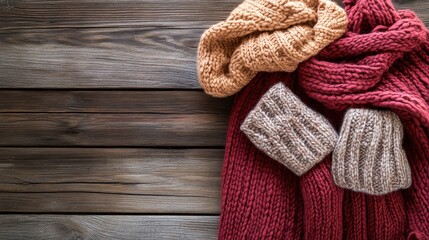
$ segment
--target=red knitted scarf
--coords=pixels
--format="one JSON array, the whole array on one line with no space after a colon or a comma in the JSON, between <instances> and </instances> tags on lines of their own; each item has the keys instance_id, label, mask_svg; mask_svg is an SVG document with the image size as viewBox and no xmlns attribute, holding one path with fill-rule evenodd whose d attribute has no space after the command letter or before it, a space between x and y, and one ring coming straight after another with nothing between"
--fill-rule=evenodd
<instances>
[{"instance_id":1,"label":"red knitted scarf","mask_svg":"<svg viewBox=\"0 0 429 240\"><path fill-rule=\"evenodd\" d=\"M395 11L389 0L345 0L344 4L349 17L349 31L343 38L329 46L316 57L302 64L295 74L260 74L245 88L236 97L230 117L222 179L222 203L219 235L221 239L429 239L429 48L428 33L415 14L409 11ZM405 127L406 137L404 144L413 175L413 184L410 189L377 197L340 189L333 182L330 172L330 156L300 178L255 148L239 129L244 119L265 92L278 81L286 82L310 107L326 116L338 130L345 110L351 107L386 108L398 113Z\"/></svg>"},{"instance_id":2,"label":"red knitted scarf","mask_svg":"<svg viewBox=\"0 0 429 240\"><path fill-rule=\"evenodd\" d=\"M344 4L349 17L349 30L345 36L322 51L318 56L303 64L299 72L299 80L308 95L329 108L339 110L358 106L387 108L397 113L401 118L407 134L407 138L404 142L413 175L413 184L411 188L403 193L406 214L408 219L408 228L419 236L424 233L429 237L429 96L429 42L428 33L424 25L413 12L406 10L396 12L389 0L345 0Z\"/></svg>"}]
</instances>

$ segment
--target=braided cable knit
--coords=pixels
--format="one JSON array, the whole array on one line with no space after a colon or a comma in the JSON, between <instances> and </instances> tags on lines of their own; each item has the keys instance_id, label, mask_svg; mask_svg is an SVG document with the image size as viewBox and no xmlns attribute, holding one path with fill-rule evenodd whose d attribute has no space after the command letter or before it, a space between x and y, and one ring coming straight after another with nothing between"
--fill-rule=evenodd
<instances>
[{"instance_id":1,"label":"braided cable knit","mask_svg":"<svg viewBox=\"0 0 429 240\"><path fill-rule=\"evenodd\" d=\"M317 101L323 103L327 108L340 111L350 108L368 107L373 108L383 108L395 112L400 118L404 126L405 134L404 146L411 169L413 183L411 188L402 192L408 230L408 239L429 239L429 170L429 47L428 32L423 24L414 13L408 10L395 11L390 0L345 0L344 5L349 18L348 31L341 39L331 44L316 56L303 63L298 70L299 82L307 94ZM397 199L397 205L401 204L403 200Z\"/></svg>"},{"instance_id":2,"label":"braided cable knit","mask_svg":"<svg viewBox=\"0 0 429 240\"><path fill-rule=\"evenodd\" d=\"M329 0L244 0L230 15L226 20L213 26L202 35L198 50L198 71L199 81L206 93L218 97L225 97L234 94L244 87L259 72L274 72L278 71L291 72L297 68L298 64L317 54L322 49L345 33L347 22L345 11Z\"/></svg>"}]
</instances>

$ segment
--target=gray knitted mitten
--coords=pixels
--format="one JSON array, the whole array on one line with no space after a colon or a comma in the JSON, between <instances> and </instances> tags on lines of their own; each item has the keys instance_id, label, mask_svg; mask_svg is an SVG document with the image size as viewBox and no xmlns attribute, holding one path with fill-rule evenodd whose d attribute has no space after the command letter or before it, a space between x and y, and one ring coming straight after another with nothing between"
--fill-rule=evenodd
<instances>
[{"instance_id":1,"label":"gray knitted mitten","mask_svg":"<svg viewBox=\"0 0 429 240\"><path fill-rule=\"evenodd\" d=\"M332 151L338 137L336 132L327 120L321 115L312 110L303 103L282 83L278 83L271 88L261 99L253 110L249 114L241 126L241 130L245 133L252 143L270 157L283 164L296 174L301 175L305 173Z\"/></svg>"},{"instance_id":2,"label":"gray knitted mitten","mask_svg":"<svg viewBox=\"0 0 429 240\"><path fill-rule=\"evenodd\" d=\"M401 189L408 188L411 184L411 173L405 153L402 147L403 133L403 127L399 118L396 114L390 111L386 111L365 109L349 109L345 116L338 142L333 153L332 174L335 182L338 186L360 192L376 195L380 195Z\"/></svg>"}]
</instances>

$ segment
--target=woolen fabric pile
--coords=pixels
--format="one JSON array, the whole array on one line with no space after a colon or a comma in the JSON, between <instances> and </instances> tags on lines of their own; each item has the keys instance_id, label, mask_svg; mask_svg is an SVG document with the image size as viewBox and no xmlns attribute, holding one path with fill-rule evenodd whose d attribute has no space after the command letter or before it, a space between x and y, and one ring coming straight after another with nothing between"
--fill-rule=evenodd
<instances>
[{"instance_id":1,"label":"woolen fabric pile","mask_svg":"<svg viewBox=\"0 0 429 240\"><path fill-rule=\"evenodd\" d=\"M429 239L429 35L423 23L409 10L396 11L389 0L344 0L345 11L330 1L290 0L245 0L226 21L214 26L203 35L199 46L198 67L200 83L207 93L217 97L229 96L236 93L229 121L222 175L222 202L219 226L219 239Z\"/></svg>"}]
</instances>

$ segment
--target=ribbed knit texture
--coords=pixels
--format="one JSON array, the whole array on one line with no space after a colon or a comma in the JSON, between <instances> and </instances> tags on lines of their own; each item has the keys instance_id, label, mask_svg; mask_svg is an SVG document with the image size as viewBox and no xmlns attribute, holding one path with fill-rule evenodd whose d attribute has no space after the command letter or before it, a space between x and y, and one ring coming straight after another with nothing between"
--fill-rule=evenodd
<instances>
[{"instance_id":1,"label":"ribbed knit texture","mask_svg":"<svg viewBox=\"0 0 429 240\"><path fill-rule=\"evenodd\" d=\"M304 61L318 53L323 48L346 32L347 18L344 10L329 0L246 0L237 7L226 20L213 26L202 35L198 51L198 74L200 83L206 93L218 97L225 97L236 93L243 87L259 72L271 72L280 71L291 72L295 70L300 62Z\"/></svg>"},{"instance_id":2,"label":"ribbed knit texture","mask_svg":"<svg viewBox=\"0 0 429 240\"><path fill-rule=\"evenodd\" d=\"M408 10L395 11L390 0L345 0L344 4L349 17L349 30L344 37L325 48L318 56L301 65L299 69L299 80L301 85L310 96L327 107L332 109L341 110L354 107L381 107L395 112L400 118L403 124L405 132L404 148L407 154L412 174L412 186L407 190L403 192L408 222L407 227L410 238L417 239L429 239L429 161L429 49L428 32L423 24L414 13Z\"/></svg>"},{"instance_id":3,"label":"ribbed knit texture","mask_svg":"<svg viewBox=\"0 0 429 240\"><path fill-rule=\"evenodd\" d=\"M271 88L261 99L253 110L249 114L241 126L241 129L255 145L269 156L283 164L296 174L301 175L305 173L324 158L328 154L332 152L337 139L337 135L334 129L325 118L308 107L282 83L278 83Z\"/></svg>"},{"instance_id":4,"label":"ribbed knit texture","mask_svg":"<svg viewBox=\"0 0 429 240\"><path fill-rule=\"evenodd\" d=\"M409 11L396 12L388 0L345 0L345 4L349 17L349 31L344 38L330 45L315 58L299 66L297 76L290 74L261 74L253 80L237 95L230 115L222 177L222 203L219 227L219 239L405 239L429 239L429 133L428 129L429 113L429 44L426 31L420 21ZM306 174L299 178L286 168L269 158L255 147L239 129L246 116L270 87L280 81L288 85L298 82L300 86L291 86L291 90L314 110L324 115L338 130L346 108L385 108L394 112L399 116L404 126L404 147L412 170L413 184L409 189L380 196L374 196L341 189L335 185L330 172L330 159L329 155Z\"/></svg>"},{"instance_id":5,"label":"ribbed knit texture","mask_svg":"<svg viewBox=\"0 0 429 240\"><path fill-rule=\"evenodd\" d=\"M403 127L398 116L394 113L390 111L369 109L349 109L346 114L342 124L340 136L333 153L332 168L332 174L335 182L338 186L356 191L375 195L379 195L402 189L407 188L411 185L411 172L406 156L405 152L402 147L403 133Z\"/></svg>"}]
</instances>

